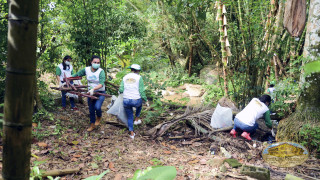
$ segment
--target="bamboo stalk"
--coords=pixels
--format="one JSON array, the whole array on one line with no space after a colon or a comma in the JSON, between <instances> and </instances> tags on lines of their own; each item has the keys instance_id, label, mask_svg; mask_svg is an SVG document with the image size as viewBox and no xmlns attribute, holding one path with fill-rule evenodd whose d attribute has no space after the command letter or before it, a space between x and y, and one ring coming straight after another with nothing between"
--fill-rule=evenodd
<instances>
[{"instance_id":1,"label":"bamboo stalk","mask_svg":"<svg viewBox=\"0 0 320 180\"><path fill-rule=\"evenodd\" d=\"M8 35L8 53L6 73L6 81L4 107L4 117L3 130L4 134L3 139L3 165L2 174L4 179L19 179L28 180L30 175L31 140L31 129L33 105L34 98L33 94L35 85L36 63L37 29L38 22L39 2L38 0L23 1L19 0L10 0L9 2Z\"/></svg>"}]
</instances>

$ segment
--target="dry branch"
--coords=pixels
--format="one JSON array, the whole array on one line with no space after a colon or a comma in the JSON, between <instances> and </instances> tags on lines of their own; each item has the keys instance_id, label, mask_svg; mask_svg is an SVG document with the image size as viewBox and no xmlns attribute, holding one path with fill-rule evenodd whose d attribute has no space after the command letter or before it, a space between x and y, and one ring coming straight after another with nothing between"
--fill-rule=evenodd
<instances>
[{"instance_id":1,"label":"dry branch","mask_svg":"<svg viewBox=\"0 0 320 180\"><path fill-rule=\"evenodd\" d=\"M42 177L53 176L53 177L56 176L61 176L69 174L72 174L77 172L81 169L79 168L74 168L76 169L71 169L57 170L53 170L45 172L42 175Z\"/></svg>"}]
</instances>

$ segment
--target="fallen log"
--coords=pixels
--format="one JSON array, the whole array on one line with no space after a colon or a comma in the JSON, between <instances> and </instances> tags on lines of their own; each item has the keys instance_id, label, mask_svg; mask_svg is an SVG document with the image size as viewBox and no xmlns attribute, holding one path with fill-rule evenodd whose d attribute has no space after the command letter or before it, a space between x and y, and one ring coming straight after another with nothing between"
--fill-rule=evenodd
<instances>
[{"instance_id":1,"label":"fallen log","mask_svg":"<svg viewBox=\"0 0 320 180\"><path fill-rule=\"evenodd\" d=\"M42 177L46 177L51 176L55 177L56 176L61 176L69 174L72 174L77 172L81 169L79 168L75 168L73 169L69 169L59 170L55 170L47 171L42 173Z\"/></svg>"}]
</instances>

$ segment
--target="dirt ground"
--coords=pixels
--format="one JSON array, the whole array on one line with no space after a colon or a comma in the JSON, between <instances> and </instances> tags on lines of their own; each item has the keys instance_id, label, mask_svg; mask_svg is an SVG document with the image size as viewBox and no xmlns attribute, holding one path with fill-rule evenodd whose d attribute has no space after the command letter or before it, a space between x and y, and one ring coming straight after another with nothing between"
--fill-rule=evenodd
<instances>
[{"instance_id":1,"label":"dirt ground","mask_svg":"<svg viewBox=\"0 0 320 180\"><path fill-rule=\"evenodd\" d=\"M103 120L100 126L90 133L86 131L89 125L89 112L86 104L77 104L80 110L74 112L69 109L63 111L59 110L52 112L54 116L53 120L43 120L33 126L34 136L32 146L32 167L35 162L44 161L40 166L39 164L40 169L46 171L57 169L80 168L78 172L73 174L62 176L62 179L83 179L90 176L97 175L107 170L110 170L102 179L126 179L131 178L137 169L145 169L150 166L160 165L171 166L175 166L177 171L177 180L188 179L253 179L239 173L240 169L232 168L225 163L223 169L222 167L224 156L220 151L220 147L224 147L233 157L243 164L268 168L271 172L271 179L284 179L285 175L289 173L305 179L312 177L316 179L320 178L319 160L312 157L301 165L293 168L280 168L270 166L264 162L261 156L261 152L264 147L262 143L256 142L257 147L253 148L254 141L248 142L240 138L232 139L227 132L221 132L213 135L224 141L219 141L200 136L196 136L191 127L187 127L183 132L169 132L163 137L155 139L143 135L146 130L151 129L144 124L135 127L136 136L134 140L129 138L128 130L123 126L116 125L111 122L117 122L117 120L106 112L109 99L103 104ZM172 138L173 136L177 137L179 134L189 138Z\"/></svg>"}]
</instances>

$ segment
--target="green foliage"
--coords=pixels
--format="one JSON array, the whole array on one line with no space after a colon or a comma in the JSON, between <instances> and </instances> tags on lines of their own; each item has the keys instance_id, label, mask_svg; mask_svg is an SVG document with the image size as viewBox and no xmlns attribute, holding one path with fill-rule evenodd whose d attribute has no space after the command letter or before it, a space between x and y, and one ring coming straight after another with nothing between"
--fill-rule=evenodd
<instances>
[{"instance_id":1,"label":"green foliage","mask_svg":"<svg viewBox=\"0 0 320 180\"><path fill-rule=\"evenodd\" d=\"M186 70L182 69L184 68L180 66L178 66L173 69L169 67L159 69L156 74L152 76L158 79L158 81L164 81L166 86L173 87L175 87L186 84L187 83L195 84L199 84L201 83L199 78L194 73L190 78Z\"/></svg>"},{"instance_id":2,"label":"green foliage","mask_svg":"<svg viewBox=\"0 0 320 180\"><path fill-rule=\"evenodd\" d=\"M171 180L175 179L177 172L176 173L176 168L173 166L155 166L153 167L149 167L146 169L142 171L140 169L135 172L134 177L129 180Z\"/></svg>"},{"instance_id":3,"label":"green foliage","mask_svg":"<svg viewBox=\"0 0 320 180\"><path fill-rule=\"evenodd\" d=\"M219 99L223 97L223 93L224 93L221 89L221 88L216 85L204 85L205 90L206 88L207 95L205 97L205 104L209 104L215 107Z\"/></svg>"},{"instance_id":4,"label":"green foliage","mask_svg":"<svg viewBox=\"0 0 320 180\"><path fill-rule=\"evenodd\" d=\"M110 170L107 170L103 172L99 175L95 176L90 176L90 177L83 179L86 180L101 180L99 179L103 178L104 175L110 172Z\"/></svg>"},{"instance_id":5,"label":"green foliage","mask_svg":"<svg viewBox=\"0 0 320 180\"><path fill-rule=\"evenodd\" d=\"M45 178L42 178L43 172L43 170L40 170L39 165L44 163L47 161L35 161L33 162L34 166L35 167L32 167L30 176L30 180L41 180ZM54 178L51 176L47 176L48 179L53 180L58 180L61 178L59 177Z\"/></svg>"},{"instance_id":6,"label":"green foliage","mask_svg":"<svg viewBox=\"0 0 320 180\"><path fill-rule=\"evenodd\" d=\"M300 139L300 141L302 145L306 146L309 150L313 149L318 153L320 153L320 127L318 126L312 126L309 124L305 124L301 129L299 133L301 141Z\"/></svg>"},{"instance_id":7,"label":"green foliage","mask_svg":"<svg viewBox=\"0 0 320 180\"><path fill-rule=\"evenodd\" d=\"M293 80L289 78L282 81L275 85L275 90L271 96L274 101L275 102L271 103L270 109L274 112L275 112L281 117L285 117L289 115L294 110L295 102L298 96L300 91L298 83Z\"/></svg>"},{"instance_id":8,"label":"green foliage","mask_svg":"<svg viewBox=\"0 0 320 180\"><path fill-rule=\"evenodd\" d=\"M48 90L48 85L44 82L40 80L38 82L38 87L40 99L42 103L42 104L46 110L52 110L54 107L54 100L52 95Z\"/></svg>"},{"instance_id":9,"label":"green foliage","mask_svg":"<svg viewBox=\"0 0 320 180\"><path fill-rule=\"evenodd\" d=\"M7 24L8 24L7 18L8 14L8 4L6 0L0 0L0 103L2 103L4 102L5 82L5 73L7 54L7 40L8 28Z\"/></svg>"},{"instance_id":10,"label":"green foliage","mask_svg":"<svg viewBox=\"0 0 320 180\"><path fill-rule=\"evenodd\" d=\"M3 125L4 118L3 120L4 117L4 114L2 113L0 113L0 129L2 129ZM1 104L0 105L0 109L3 109L4 105L3 103Z\"/></svg>"},{"instance_id":11,"label":"green foliage","mask_svg":"<svg viewBox=\"0 0 320 180\"><path fill-rule=\"evenodd\" d=\"M35 122L39 122L41 120L49 120L53 121L54 119L54 118L53 114L44 109L40 109L39 111L34 114L33 115L33 120L31 121Z\"/></svg>"},{"instance_id":12,"label":"green foliage","mask_svg":"<svg viewBox=\"0 0 320 180\"><path fill-rule=\"evenodd\" d=\"M144 117L145 115L144 123L153 125L157 122L155 120L169 110L169 106L165 105L160 99L154 99L152 105L151 103L150 108L153 110L151 111L146 111L148 112L143 111L142 114Z\"/></svg>"},{"instance_id":13,"label":"green foliage","mask_svg":"<svg viewBox=\"0 0 320 180\"><path fill-rule=\"evenodd\" d=\"M320 60L316 60L318 61L313 61L306 64L304 68L305 72L306 75L310 75L312 73L320 72Z\"/></svg>"}]
</instances>

